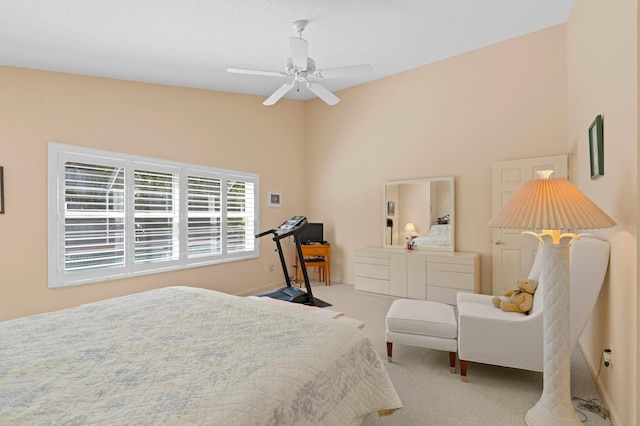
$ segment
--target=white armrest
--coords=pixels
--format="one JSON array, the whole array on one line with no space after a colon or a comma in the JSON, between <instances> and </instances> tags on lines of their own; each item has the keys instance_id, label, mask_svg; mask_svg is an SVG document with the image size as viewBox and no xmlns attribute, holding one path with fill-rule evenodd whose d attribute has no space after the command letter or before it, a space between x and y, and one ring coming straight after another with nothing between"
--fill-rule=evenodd
<instances>
[{"instance_id":1,"label":"white armrest","mask_svg":"<svg viewBox=\"0 0 640 426\"><path fill-rule=\"evenodd\" d=\"M456 297L458 306L463 303L469 302L471 303L488 304L493 306L492 301L493 296L481 294L466 292L457 292Z\"/></svg>"},{"instance_id":2,"label":"white armrest","mask_svg":"<svg viewBox=\"0 0 640 426\"><path fill-rule=\"evenodd\" d=\"M483 303L462 302L458 304L458 352L460 359L464 360L524 369L536 371L542 371L543 350L542 331L542 315L529 315L513 312L505 312L487 303L485 298ZM490 303L491 296L487 296Z\"/></svg>"}]
</instances>

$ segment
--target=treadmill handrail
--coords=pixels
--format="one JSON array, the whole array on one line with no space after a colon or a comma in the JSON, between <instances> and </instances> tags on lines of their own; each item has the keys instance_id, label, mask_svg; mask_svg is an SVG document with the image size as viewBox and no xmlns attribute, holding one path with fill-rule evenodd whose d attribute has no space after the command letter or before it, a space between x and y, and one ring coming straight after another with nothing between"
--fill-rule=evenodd
<instances>
[{"instance_id":1,"label":"treadmill handrail","mask_svg":"<svg viewBox=\"0 0 640 426\"><path fill-rule=\"evenodd\" d=\"M284 232L281 231L280 227L274 228L260 233L255 235L255 238L260 238L271 233L274 234L273 240L278 240L292 235L299 234L308 224L308 220L307 222L306 217L299 225Z\"/></svg>"}]
</instances>

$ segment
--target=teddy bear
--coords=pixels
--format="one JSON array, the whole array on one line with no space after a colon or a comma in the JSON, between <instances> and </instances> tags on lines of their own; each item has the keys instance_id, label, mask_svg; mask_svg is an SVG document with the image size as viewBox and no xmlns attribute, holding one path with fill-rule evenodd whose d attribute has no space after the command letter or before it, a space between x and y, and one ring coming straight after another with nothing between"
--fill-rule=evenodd
<instances>
[{"instance_id":1,"label":"teddy bear","mask_svg":"<svg viewBox=\"0 0 640 426\"><path fill-rule=\"evenodd\" d=\"M517 285L517 289L506 291L502 294L509 299L496 296L492 299L494 306L508 312L516 312L527 313L532 308L533 302L533 294L535 293L537 286L537 281L528 279L526 280L518 280Z\"/></svg>"}]
</instances>

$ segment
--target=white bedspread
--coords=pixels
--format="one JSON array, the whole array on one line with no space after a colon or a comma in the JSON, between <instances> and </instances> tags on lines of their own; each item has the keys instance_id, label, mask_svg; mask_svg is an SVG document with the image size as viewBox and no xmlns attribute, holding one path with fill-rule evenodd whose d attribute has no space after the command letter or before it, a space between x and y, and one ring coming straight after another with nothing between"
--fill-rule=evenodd
<instances>
[{"instance_id":1,"label":"white bedspread","mask_svg":"<svg viewBox=\"0 0 640 426\"><path fill-rule=\"evenodd\" d=\"M98 302L60 311L0 323L0 424L196 424L219 425L276 425L309 424L344 425L369 412L391 413L402 405L379 357L361 331L347 324L295 310L208 290L185 287L171 287Z\"/></svg>"},{"instance_id":2,"label":"white bedspread","mask_svg":"<svg viewBox=\"0 0 640 426\"><path fill-rule=\"evenodd\" d=\"M419 247L451 247L451 242L450 229L451 225L446 224L444 225L432 225L429 234L425 237L417 237L413 238L414 244Z\"/></svg>"}]
</instances>

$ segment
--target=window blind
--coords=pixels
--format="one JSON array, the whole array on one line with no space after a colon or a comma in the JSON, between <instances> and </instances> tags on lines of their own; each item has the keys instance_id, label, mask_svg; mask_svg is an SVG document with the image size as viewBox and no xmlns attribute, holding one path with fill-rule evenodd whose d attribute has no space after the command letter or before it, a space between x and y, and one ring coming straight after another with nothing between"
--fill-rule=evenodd
<instances>
[{"instance_id":1,"label":"window blind","mask_svg":"<svg viewBox=\"0 0 640 426\"><path fill-rule=\"evenodd\" d=\"M127 276L257 257L260 248L254 236L257 228L258 215L257 202L259 178L254 174L199 166L51 143L49 150L49 287L57 287L103 281Z\"/></svg>"}]
</instances>

